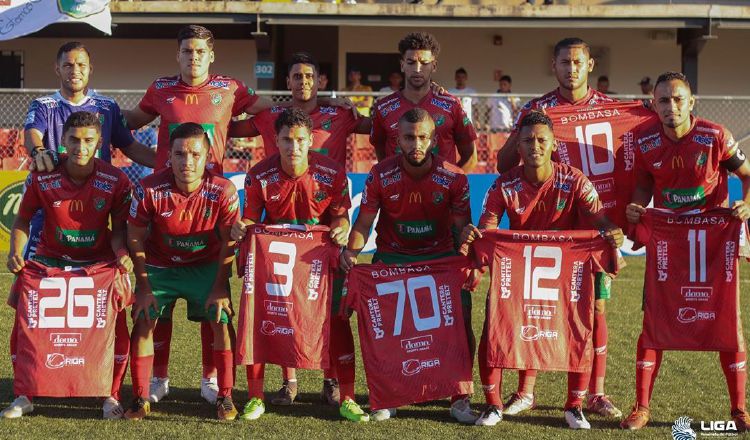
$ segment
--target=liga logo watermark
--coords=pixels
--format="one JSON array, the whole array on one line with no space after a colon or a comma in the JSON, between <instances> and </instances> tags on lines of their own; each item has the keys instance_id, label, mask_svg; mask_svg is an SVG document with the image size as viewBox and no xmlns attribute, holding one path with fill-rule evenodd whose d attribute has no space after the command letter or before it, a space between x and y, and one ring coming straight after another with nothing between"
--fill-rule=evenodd
<instances>
[{"instance_id":1,"label":"liga logo watermark","mask_svg":"<svg viewBox=\"0 0 750 440\"><path fill-rule=\"evenodd\" d=\"M684 416L677 419L672 426L672 434L673 440L695 440L699 437L734 437L738 436L738 431L734 421L725 421L721 420L707 421L701 420L698 432L692 428L693 418Z\"/></svg>"}]
</instances>

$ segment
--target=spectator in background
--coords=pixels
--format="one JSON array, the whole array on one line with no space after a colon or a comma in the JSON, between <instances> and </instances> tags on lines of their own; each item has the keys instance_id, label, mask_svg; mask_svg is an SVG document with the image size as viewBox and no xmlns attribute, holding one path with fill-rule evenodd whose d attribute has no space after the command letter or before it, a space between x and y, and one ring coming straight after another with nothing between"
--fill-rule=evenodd
<instances>
[{"instance_id":1,"label":"spectator in background","mask_svg":"<svg viewBox=\"0 0 750 440\"><path fill-rule=\"evenodd\" d=\"M604 94L608 95L612 95L617 93L609 89L610 84L608 76L603 75L598 78L597 83L597 91Z\"/></svg>"},{"instance_id":2,"label":"spectator in background","mask_svg":"<svg viewBox=\"0 0 750 440\"><path fill-rule=\"evenodd\" d=\"M402 84L403 79L400 72L393 72L388 76L389 85L381 88L379 92L385 92L392 93L401 90Z\"/></svg>"},{"instance_id":3,"label":"spectator in background","mask_svg":"<svg viewBox=\"0 0 750 440\"><path fill-rule=\"evenodd\" d=\"M318 91L328 91L328 87L329 79L328 74L325 72L320 72L319 75L319 80Z\"/></svg>"},{"instance_id":4,"label":"spectator in background","mask_svg":"<svg viewBox=\"0 0 750 440\"><path fill-rule=\"evenodd\" d=\"M499 132L508 132L512 129L515 115L520 107L520 99L517 97L500 97L496 98L489 98L488 103L488 113L487 118L489 130L494 133ZM507 75L503 75L499 81L499 89L495 92L506 94L511 92L512 78Z\"/></svg>"},{"instance_id":5,"label":"spectator in background","mask_svg":"<svg viewBox=\"0 0 750 440\"><path fill-rule=\"evenodd\" d=\"M654 90L654 86L651 82L651 78L645 75L641 80L638 84L639 84L641 91L642 95L647 95L653 97ZM651 109L652 99L648 98L642 100L644 106Z\"/></svg>"},{"instance_id":6,"label":"spectator in background","mask_svg":"<svg viewBox=\"0 0 750 440\"><path fill-rule=\"evenodd\" d=\"M468 86L468 73L462 66L455 71L455 76L454 76L456 87L449 89L449 93L454 94L477 94L476 90ZM468 96L462 96L460 98L462 106L469 119L473 121L472 114L472 98Z\"/></svg>"},{"instance_id":7,"label":"spectator in background","mask_svg":"<svg viewBox=\"0 0 750 440\"><path fill-rule=\"evenodd\" d=\"M373 104L374 100L371 86L362 84L361 82L362 76L362 72L357 68L353 68L349 70L348 79L348 85L345 89L345 91L358 91L367 92L367 95L357 96L350 96L349 99L353 102L360 114L367 117L370 117L370 110Z\"/></svg>"}]
</instances>

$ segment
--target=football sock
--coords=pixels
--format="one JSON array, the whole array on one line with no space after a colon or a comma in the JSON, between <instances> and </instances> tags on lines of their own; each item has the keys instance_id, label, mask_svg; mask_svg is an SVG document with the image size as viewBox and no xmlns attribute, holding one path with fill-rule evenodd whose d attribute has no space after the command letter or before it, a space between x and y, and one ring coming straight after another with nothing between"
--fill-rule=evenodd
<instances>
[{"instance_id":1,"label":"football sock","mask_svg":"<svg viewBox=\"0 0 750 440\"><path fill-rule=\"evenodd\" d=\"M636 363L636 401L638 405L645 407L649 407L650 400L658 370L658 364L661 358L661 350L647 349L642 347L642 337L638 340Z\"/></svg>"},{"instance_id":2,"label":"football sock","mask_svg":"<svg viewBox=\"0 0 750 440\"><path fill-rule=\"evenodd\" d=\"M588 390L589 394L596 395L600 395L604 394L604 386L606 371L608 333L605 313L594 313L594 332L593 337L594 353L594 357L589 386Z\"/></svg>"},{"instance_id":3,"label":"football sock","mask_svg":"<svg viewBox=\"0 0 750 440\"><path fill-rule=\"evenodd\" d=\"M172 330L172 321L169 319L159 319L155 327L153 334L154 352L153 373L155 377L164 378L169 377L168 370L171 344Z\"/></svg>"},{"instance_id":4,"label":"football sock","mask_svg":"<svg viewBox=\"0 0 750 440\"><path fill-rule=\"evenodd\" d=\"M115 327L114 352L114 360L113 377L111 389L111 396L120 401L120 391L123 380L127 371L129 353L130 349L130 337L127 325L127 312L121 310L117 315Z\"/></svg>"},{"instance_id":5,"label":"football sock","mask_svg":"<svg viewBox=\"0 0 750 440\"><path fill-rule=\"evenodd\" d=\"M502 369L488 366L487 359L487 335L485 330L480 338L478 356L479 371L483 390L485 398L487 404L502 408L501 392L502 384Z\"/></svg>"},{"instance_id":6,"label":"football sock","mask_svg":"<svg viewBox=\"0 0 750 440\"><path fill-rule=\"evenodd\" d=\"M518 393L529 396L533 396L537 374L537 370L519 370L518 389Z\"/></svg>"},{"instance_id":7,"label":"football sock","mask_svg":"<svg viewBox=\"0 0 750 440\"><path fill-rule=\"evenodd\" d=\"M145 356L138 356L134 354L131 354L132 358L131 367L131 376L134 396L140 397L147 400L149 396L149 387L154 357L153 355Z\"/></svg>"},{"instance_id":8,"label":"football sock","mask_svg":"<svg viewBox=\"0 0 750 440\"><path fill-rule=\"evenodd\" d=\"M214 339L213 332L211 328L211 324L207 321L201 321L200 326L201 342L202 364L203 372L201 377L206 378L217 377L217 366L214 362L214 356L213 343Z\"/></svg>"},{"instance_id":9,"label":"football sock","mask_svg":"<svg viewBox=\"0 0 750 440\"><path fill-rule=\"evenodd\" d=\"M233 366L233 354L231 350L213 350L213 362L217 369L217 384L219 389L218 396L220 398L231 396L231 394L234 382Z\"/></svg>"},{"instance_id":10,"label":"football sock","mask_svg":"<svg viewBox=\"0 0 750 440\"><path fill-rule=\"evenodd\" d=\"M263 391L264 389L264 380L265 364L251 364L246 366L246 371L247 377L249 398L251 399L255 397L259 398L263 401L264 397Z\"/></svg>"},{"instance_id":11,"label":"football sock","mask_svg":"<svg viewBox=\"0 0 750 440\"><path fill-rule=\"evenodd\" d=\"M565 409L577 407L582 405L583 400L586 395L586 387L589 382L589 373L578 373L568 372L568 382L567 387L568 391L567 400L565 405Z\"/></svg>"},{"instance_id":12,"label":"football sock","mask_svg":"<svg viewBox=\"0 0 750 440\"><path fill-rule=\"evenodd\" d=\"M740 410L745 411L745 391L747 379L746 362L747 359L746 352L720 352L720 361L726 380L729 393L731 407L731 411Z\"/></svg>"},{"instance_id":13,"label":"football sock","mask_svg":"<svg viewBox=\"0 0 750 440\"><path fill-rule=\"evenodd\" d=\"M288 381L292 380L296 381L296 369L292 368L284 367L282 367L282 376L284 381Z\"/></svg>"},{"instance_id":14,"label":"football sock","mask_svg":"<svg viewBox=\"0 0 750 440\"><path fill-rule=\"evenodd\" d=\"M349 398L354 399L355 365L354 344L350 322L348 317L342 317L338 316L331 316L331 338L330 353L333 375L325 377L337 378L339 382L341 401L345 400Z\"/></svg>"}]
</instances>

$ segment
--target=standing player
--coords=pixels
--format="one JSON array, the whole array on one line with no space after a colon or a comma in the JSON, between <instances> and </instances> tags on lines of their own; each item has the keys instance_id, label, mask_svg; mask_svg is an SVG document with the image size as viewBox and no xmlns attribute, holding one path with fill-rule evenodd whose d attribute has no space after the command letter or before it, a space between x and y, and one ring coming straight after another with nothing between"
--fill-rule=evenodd
<instances>
[{"instance_id":1,"label":"standing player","mask_svg":"<svg viewBox=\"0 0 750 440\"><path fill-rule=\"evenodd\" d=\"M228 327L231 304L228 279L234 255L230 234L231 227L237 218L239 201L235 188L230 181L206 170L210 145L208 134L197 123L184 123L171 132L170 168L164 169L142 180L142 191L138 191L131 206L128 224L128 243L133 257L136 279L136 302L133 308L134 326L132 334L133 355L131 369L135 400L124 416L130 419L142 419L150 413L149 384L154 357L153 328L161 314L172 308L176 299L183 298L188 302L188 319L195 321L209 321L213 332L213 359L217 369L218 398L216 402L218 419L233 420L237 414L231 395L233 384L233 358Z\"/></svg>"},{"instance_id":2,"label":"standing player","mask_svg":"<svg viewBox=\"0 0 750 440\"><path fill-rule=\"evenodd\" d=\"M668 72L659 76L655 84L653 107L660 120L639 129L636 138L636 189L626 211L628 221L637 225L649 201L653 198L654 207L671 209L676 212L684 212L696 209L704 210L728 206L728 172L732 172L742 180L743 198L732 205L733 215L744 222L750 217L750 164L730 133L722 125L690 115L695 102L688 80L682 73ZM632 430L644 427L650 419L649 403L662 358L662 351L644 348L639 338L636 369L636 402L631 413L621 424L623 428ZM746 366L747 357L743 345L739 352L720 352L720 362L726 378L731 402L731 415L739 430L744 431L750 427L750 418L745 408Z\"/></svg>"},{"instance_id":3,"label":"standing player","mask_svg":"<svg viewBox=\"0 0 750 440\"><path fill-rule=\"evenodd\" d=\"M568 105L589 107L614 100L588 86L588 76L594 67L594 60L590 55L590 49L586 42L578 38L566 38L555 44L552 65L559 86L547 94L529 101L523 108L518 117L518 121L530 110L543 110L547 108ZM595 353L587 404L587 410L606 417L617 418L621 417L622 413L605 393L604 389L606 369L608 332L606 321L605 304L611 293L611 280L607 274L600 272L595 275L595 291L594 340ZM512 395L505 407L505 414L514 415L535 407L534 393L536 372L532 370L519 371L519 384L517 392ZM503 147L498 152L498 170L501 174L518 165L519 161L518 143L520 139L516 128L511 134ZM580 154L577 148L569 148L566 152L570 155ZM608 212L609 217L613 219L622 218L622 214ZM598 177L616 177L614 171L611 176L603 175Z\"/></svg>"},{"instance_id":4,"label":"standing player","mask_svg":"<svg viewBox=\"0 0 750 440\"><path fill-rule=\"evenodd\" d=\"M309 150L314 143L312 118L300 108L283 110L274 121L277 134L274 144L278 146L279 152L265 159L252 168L247 175L245 185L245 206L242 220L233 227L232 238L239 241L244 237L248 226L255 223L272 224L321 224L330 227L333 242L343 247L346 243L349 227L348 210L351 206L348 193L348 184L344 168L329 158ZM351 329L348 318L338 316L343 278L334 279L331 319L331 333L330 356L332 366L337 372L340 383L340 414L351 421L367 421L368 417L354 400L354 349ZM254 421L266 411L263 401L264 364L247 365L248 384L250 401L246 405L241 418ZM284 382L287 389L293 386L288 382ZM296 395L296 382L292 388Z\"/></svg>"},{"instance_id":5,"label":"standing player","mask_svg":"<svg viewBox=\"0 0 750 440\"><path fill-rule=\"evenodd\" d=\"M73 112L62 127L62 144L68 155L62 156L59 170L50 172L38 171L29 175L17 217L12 228L7 267L13 273L17 273L25 266L24 249L29 238L29 229L32 218L40 209L43 214L43 227L38 248L32 259L51 267L81 267L116 258L120 266L130 271L132 266L125 244L125 224L130 196L130 182L124 173L106 162L94 157L101 145L102 127L98 116L90 112ZM126 370L129 345L126 313L122 309L117 316L115 331L115 364L111 396L104 401L103 416L107 419L122 418L123 410L119 402L121 384ZM18 396L10 406L1 413L3 418L16 418L33 411L33 405L26 396ZM11 333L11 353L16 354L15 337ZM111 231L107 228L111 220ZM117 304L121 310L124 304Z\"/></svg>"},{"instance_id":6,"label":"standing player","mask_svg":"<svg viewBox=\"0 0 750 440\"><path fill-rule=\"evenodd\" d=\"M400 154L398 139L398 122L403 114L414 108L420 108L428 112L434 120L436 140L433 153L460 167L466 173L470 172L477 163L477 155L474 143L477 137L471 122L462 108L459 100L452 95L435 93L431 88L432 75L437 69L437 58L441 47L433 35L426 33L410 33L399 42L400 64L406 80L404 88L378 100L375 104L370 141L374 147L378 160Z\"/></svg>"},{"instance_id":7,"label":"standing player","mask_svg":"<svg viewBox=\"0 0 750 440\"><path fill-rule=\"evenodd\" d=\"M387 158L373 167L367 179L359 214L350 234L347 247L341 254L341 266L347 271L355 264L358 255L365 245L378 212L376 251L372 262L382 261L387 264L395 264L430 260L457 254L454 236L470 222L470 208L468 179L459 168L446 159L433 153L436 133L435 123L426 109L414 108L404 113L398 120L398 143L401 153ZM475 423L476 416L470 407L468 395L453 396L450 412L451 416L463 423ZM475 343L471 326L471 298L469 292L462 290L462 303L464 320L470 352L473 356ZM385 420L395 415L395 409L382 409L373 413L371 417L377 421Z\"/></svg>"},{"instance_id":8,"label":"standing player","mask_svg":"<svg viewBox=\"0 0 750 440\"><path fill-rule=\"evenodd\" d=\"M581 225L592 223L598 229L606 231L603 235L617 248L623 241L623 232L608 220L594 187L581 171L567 165L552 161L551 157L556 148L551 120L541 112L531 111L519 122L518 139L518 148L524 163L512 169L496 180L487 193L478 229L469 224L462 233L462 243L467 244L482 236L480 230L496 229L503 214L508 213L511 229L526 230L552 230L581 229ZM500 390L502 383L502 369L487 366L487 321L486 319L479 347L479 358L480 374L488 407L477 421L477 425L493 426L502 420L501 410L502 406ZM565 420L572 429L589 429L590 425L584 416L581 407L589 377L583 373L568 373L568 397L565 406Z\"/></svg>"}]
</instances>

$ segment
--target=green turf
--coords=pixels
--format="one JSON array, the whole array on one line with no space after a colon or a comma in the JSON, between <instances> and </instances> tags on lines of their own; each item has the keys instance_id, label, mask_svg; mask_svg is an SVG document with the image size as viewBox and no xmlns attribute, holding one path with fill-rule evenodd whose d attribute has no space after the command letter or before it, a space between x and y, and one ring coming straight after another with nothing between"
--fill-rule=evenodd
<instances>
[{"instance_id":1,"label":"green turf","mask_svg":"<svg viewBox=\"0 0 750 440\"><path fill-rule=\"evenodd\" d=\"M531 439L671 438L671 425L680 415L694 418L693 429L699 432L701 420L727 420L729 409L726 387L716 353L666 353L652 402L653 420L647 429L633 433L618 430L616 422L589 415L592 431L574 432L566 428L561 409L565 399L566 375L562 373L541 373L537 381L537 409L517 417L509 417L494 429L458 425L449 418L447 400L399 409L398 418L381 423L356 424L340 420L336 409L320 405L318 396L322 375L316 371L299 371L300 391L299 402L290 407L267 406L267 414L257 421L218 422L214 420L216 410L200 398L198 387L201 373L198 325L185 321L185 302L179 302L175 312L175 324L170 373L171 392L168 398L152 407L154 411L148 420L137 422L100 420L100 404L93 399L37 399L33 415L14 420L0 420L0 438L95 438L100 439L189 437L195 439L220 438L360 438L464 438ZM608 302L609 350L607 392L625 413L634 400L635 345L641 327L642 313L640 309L644 259L633 257L613 285L613 298ZM0 404L6 406L12 399L12 377L7 348L0 352ZM0 340L7 340L12 321L12 310L8 307L0 307ZM281 384L279 367L269 366L266 372L266 393L275 391ZM357 365L357 390L359 403L366 404L367 396L361 359L358 352ZM244 371L239 369L234 396L240 408L246 401L246 383ZM473 319L474 332L479 337L484 313L484 298L476 298ZM505 373L503 395L506 396L516 388L517 374ZM476 366L474 405L478 408L484 403ZM748 305L748 275L742 276L743 302ZM0 274L0 285L6 293L12 278L7 274ZM238 305L239 280L233 279L233 295ZM129 375L122 392L126 401L130 398ZM487 276L479 290L486 292Z\"/></svg>"}]
</instances>

